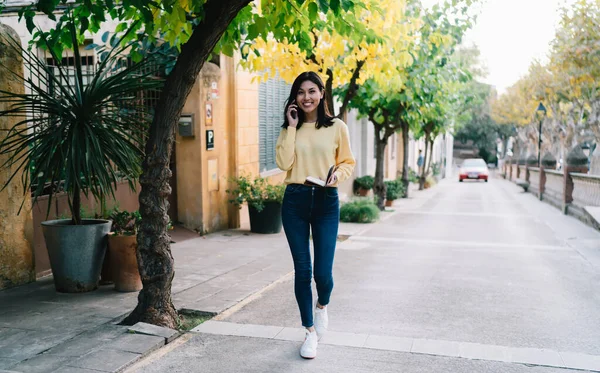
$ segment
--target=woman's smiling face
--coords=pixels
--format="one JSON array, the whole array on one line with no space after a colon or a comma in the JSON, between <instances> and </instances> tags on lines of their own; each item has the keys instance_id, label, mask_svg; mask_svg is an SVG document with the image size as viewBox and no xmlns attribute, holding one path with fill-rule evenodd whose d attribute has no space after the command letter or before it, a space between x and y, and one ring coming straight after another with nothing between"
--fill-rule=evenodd
<instances>
[{"instance_id":1,"label":"woman's smiling face","mask_svg":"<svg viewBox=\"0 0 600 373\"><path fill-rule=\"evenodd\" d=\"M300 87L296 98L296 102L298 106L305 114L309 114L315 111L318 107L320 102L323 97L323 93L316 84L309 80L307 80L302 83Z\"/></svg>"}]
</instances>

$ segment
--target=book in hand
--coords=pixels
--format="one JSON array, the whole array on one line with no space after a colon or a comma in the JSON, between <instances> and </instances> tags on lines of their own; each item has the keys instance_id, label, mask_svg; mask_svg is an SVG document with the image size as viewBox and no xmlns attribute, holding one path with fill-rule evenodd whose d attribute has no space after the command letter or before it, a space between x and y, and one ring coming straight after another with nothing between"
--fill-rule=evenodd
<instances>
[{"instance_id":1,"label":"book in hand","mask_svg":"<svg viewBox=\"0 0 600 373\"><path fill-rule=\"evenodd\" d=\"M327 176L325 180L321 180L320 178L309 176L306 178L305 183L308 185L314 185L322 187L325 187L327 184L327 182L331 177L335 171L336 168L335 165L332 165L329 170Z\"/></svg>"}]
</instances>

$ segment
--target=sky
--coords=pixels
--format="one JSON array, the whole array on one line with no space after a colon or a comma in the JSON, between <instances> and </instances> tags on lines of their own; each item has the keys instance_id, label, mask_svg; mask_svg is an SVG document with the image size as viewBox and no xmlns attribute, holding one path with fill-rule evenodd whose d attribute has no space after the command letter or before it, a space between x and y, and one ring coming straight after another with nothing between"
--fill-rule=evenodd
<instances>
[{"instance_id":1,"label":"sky","mask_svg":"<svg viewBox=\"0 0 600 373\"><path fill-rule=\"evenodd\" d=\"M495 86L499 93L503 93L505 89L515 83L518 79L526 74L531 63L536 59L544 61L550 50L549 44L554 37L556 27L560 20L559 9L563 3L571 4L574 0L484 0L483 4L475 26L465 36L464 44L476 44L481 52L481 59L488 72L488 76L482 80L487 83ZM422 0L424 5L430 6L443 0Z\"/></svg>"}]
</instances>

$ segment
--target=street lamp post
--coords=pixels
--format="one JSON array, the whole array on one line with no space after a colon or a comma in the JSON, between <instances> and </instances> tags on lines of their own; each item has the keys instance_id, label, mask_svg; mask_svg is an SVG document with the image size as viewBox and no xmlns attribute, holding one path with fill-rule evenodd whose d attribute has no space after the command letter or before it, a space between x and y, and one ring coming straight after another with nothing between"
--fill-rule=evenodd
<instances>
[{"instance_id":1,"label":"street lamp post","mask_svg":"<svg viewBox=\"0 0 600 373\"><path fill-rule=\"evenodd\" d=\"M542 102L540 102L536 111L540 114L539 130L538 143L538 167L541 167L541 153L542 133L542 123L547 111L545 107Z\"/></svg>"}]
</instances>

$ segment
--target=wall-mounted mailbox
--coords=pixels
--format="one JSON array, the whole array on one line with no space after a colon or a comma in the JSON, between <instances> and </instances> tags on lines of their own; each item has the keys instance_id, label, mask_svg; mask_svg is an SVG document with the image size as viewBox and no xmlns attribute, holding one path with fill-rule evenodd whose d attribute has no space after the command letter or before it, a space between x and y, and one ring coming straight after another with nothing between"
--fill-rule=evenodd
<instances>
[{"instance_id":1,"label":"wall-mounted mailbox","mask_svg":"<svg viewBox=\"0 0 600 373\"><path fill-rule=\"evenodd\" d=\"M185 137L193 137L195 136L194 131L195 124L194 123L194 115L192 114L182 114L179 120L178 127L178 131L180 136Z\"/></svg>"}]
</instances>

